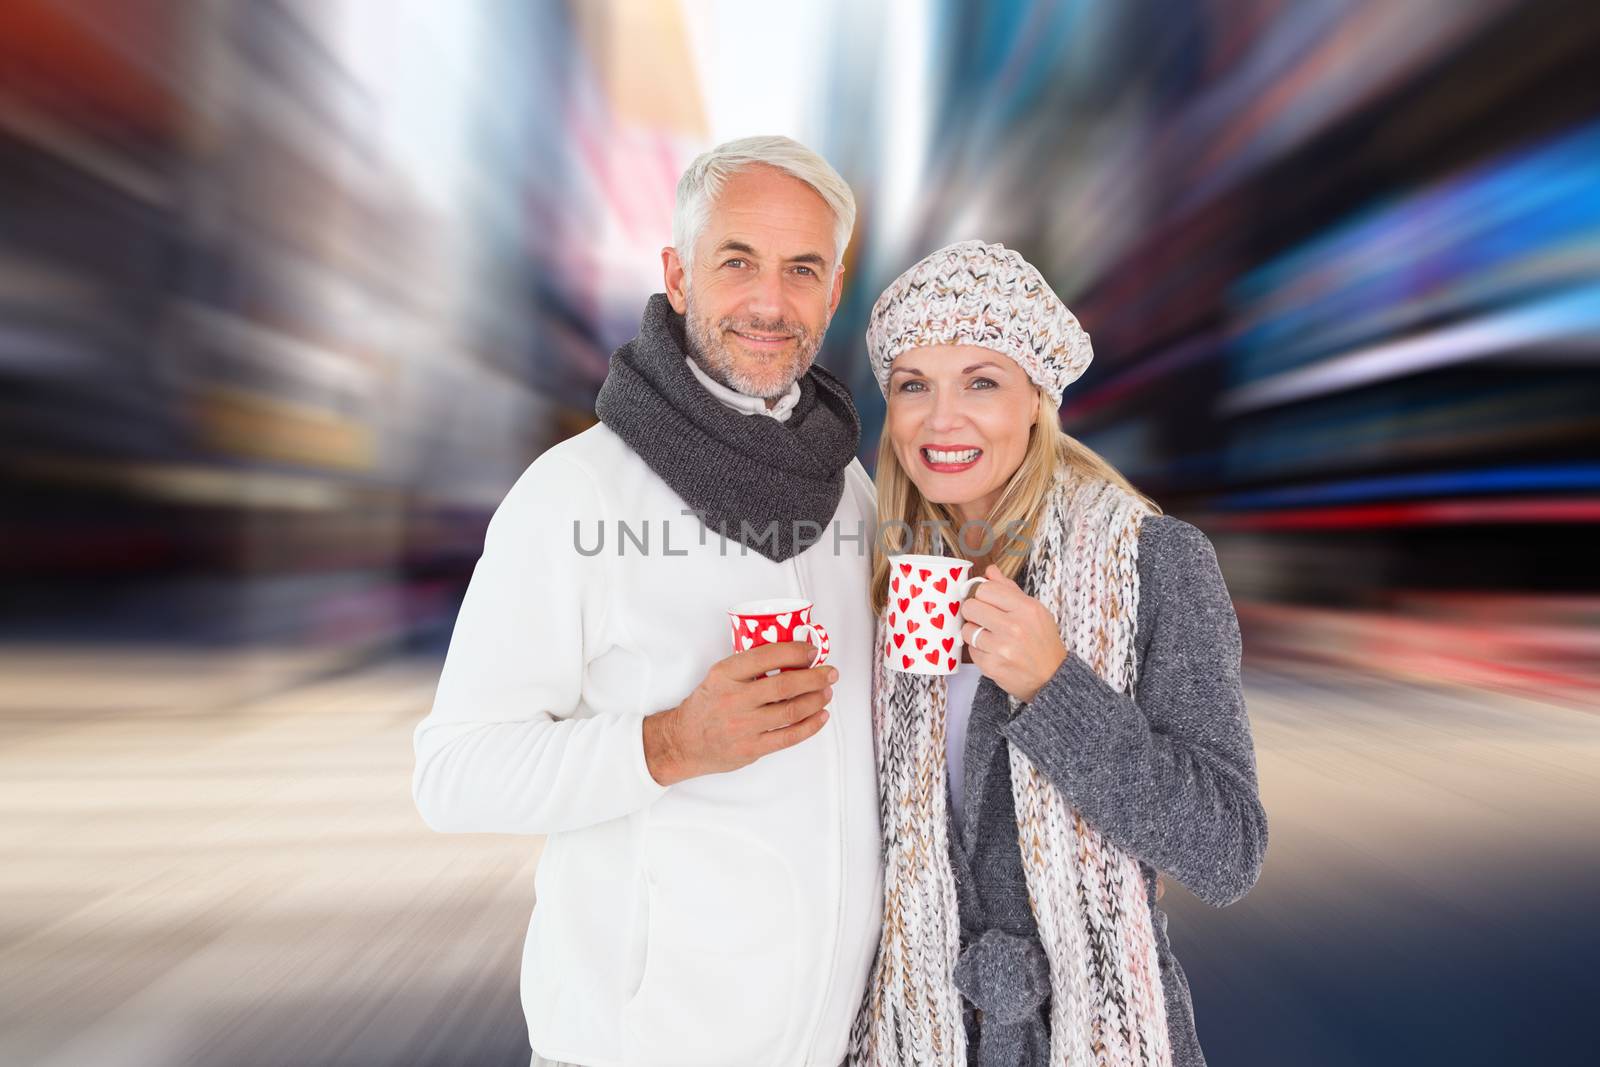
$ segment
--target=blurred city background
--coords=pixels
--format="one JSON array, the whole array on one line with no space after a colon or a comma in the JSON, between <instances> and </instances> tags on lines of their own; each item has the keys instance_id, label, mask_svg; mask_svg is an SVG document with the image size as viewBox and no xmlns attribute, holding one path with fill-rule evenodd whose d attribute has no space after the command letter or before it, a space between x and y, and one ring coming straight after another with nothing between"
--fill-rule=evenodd
<instances>
[{"instance_id":1,"label":"blurred city background","mask_svg":"<svg viewBox=\"0 0 1600 1067\"><path fill-rule=\"evenodd\" d=\"M862 357L865 314L882 286L929 249L970 236L1006 242L1039 266L1092 333L1098 358L1064 403L1063 423L1214 540L1239 611L1272 845L1260 886L1224 912L1170 890L1174 945L1191 974L1201 1039L1214 1066L1591 1063L1600 880L1600 163L1600 3L1493 0L1074 0L1059 3L617 0L0 0L0 1064L525 1064L528 1050L515 987L539 841L430 835L410 809L410 731L422 714L490 513L519 472L546 447L592 424L594 394L658 280L677 173L697 152L735 135L786 132L828 156L861 204L843 301L821 359L854 386L869 460L883 404Z\"/></svg>"}]
</instances>

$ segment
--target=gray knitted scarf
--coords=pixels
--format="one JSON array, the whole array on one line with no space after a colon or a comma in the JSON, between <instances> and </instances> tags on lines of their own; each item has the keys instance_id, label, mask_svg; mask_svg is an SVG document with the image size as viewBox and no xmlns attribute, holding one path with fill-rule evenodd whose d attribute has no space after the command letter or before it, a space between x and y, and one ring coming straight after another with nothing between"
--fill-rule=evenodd
<instances>
[{"instance_id":1,"label":"gray knitted scarf","mask_svg":"<svg viewBox=\"0 0 1600 1067\"><path fill-rule=\"evenodd\" d=\"M701 385L684 361L689 352L683 317L674 311L664 294L654 294L647 303L638 335L615 352L594 408L601 421L616 433L696 512L706 528L780 563L820 540L842 497L845 469L855 456L860 437L860 422L847 386L816 364L799 379L801 394L787 421L746 415L727 408Z\"/></svg>"}]
</instances>

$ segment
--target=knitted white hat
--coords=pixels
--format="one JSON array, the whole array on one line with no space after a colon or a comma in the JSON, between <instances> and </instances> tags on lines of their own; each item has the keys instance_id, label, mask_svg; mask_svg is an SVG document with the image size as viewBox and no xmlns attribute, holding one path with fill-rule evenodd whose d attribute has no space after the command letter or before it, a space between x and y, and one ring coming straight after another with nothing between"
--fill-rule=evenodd
<instances>
[{"instance_id":1,"label":"knitted white hat","mask_svg":"<svg viewBox=\"0 0 1600 1067\"><path fill-rule=\"evenodd\" d=\"M987 348L1012 358L1058 407L1065 387L1082 375L1093 358L1090 337L1037 271L1016 252L1001 245L972 240L949 245L926 256L892 283L873 305L866 339L873 370L885 397L892 363L899 354L916 347L965 344Z\"/></svg>"}]
</instances>

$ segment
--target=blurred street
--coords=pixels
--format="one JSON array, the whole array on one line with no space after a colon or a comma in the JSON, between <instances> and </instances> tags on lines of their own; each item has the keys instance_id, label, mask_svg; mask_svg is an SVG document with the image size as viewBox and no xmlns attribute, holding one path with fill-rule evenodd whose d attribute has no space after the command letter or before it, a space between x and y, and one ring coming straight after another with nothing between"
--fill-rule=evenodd
<instances>
[{"instance_id":1,"label":"blurred street","mask_svg":"<svg viewBox=\"0 0 1600 1067\"><path fill-rule=\"evenodd\" d=\"M538 841L443 837L423 827L409 798L410 732L430 700L436 664L389 664L317 679L314 665L74 651L5 658L6 691L0 721L0 820L8 862L0 870L0 1063L53 1065L306 1064L527 1064L527 1046L516 988ZM259 682L294 670L314 673L293 688L261 692Z\"/></svg>"},{"instance_id":2,"label":"blurred street","mask_svg":"<svg viewBox=\"0 0 1600 1067\"><path fill-rule=\"evenodd\" d=\"M5 656L0 711L0 831L9 860L0 873L0 1063L108 1067L526 1064L526 1032L518 1001L518 964L539 840L432 834L418 821L408 793L411 729L426 709L438 667L433 659L396 660L320 676L315 665L77 650ZM1245 901L1220 912L1169 886L1173 942L1191 977L1203 1041L1212 1063L1301 1065L1573 1063L1564 1052L1582 1045L1600 932L1582 917L1600 886L1600 707L1556 704L1488 692L1280 673L1253 677L1249 692L1272 842L1264 878ZM306 681L262 692L261 682L296 670Z\"/></svg>"}]
</instances>

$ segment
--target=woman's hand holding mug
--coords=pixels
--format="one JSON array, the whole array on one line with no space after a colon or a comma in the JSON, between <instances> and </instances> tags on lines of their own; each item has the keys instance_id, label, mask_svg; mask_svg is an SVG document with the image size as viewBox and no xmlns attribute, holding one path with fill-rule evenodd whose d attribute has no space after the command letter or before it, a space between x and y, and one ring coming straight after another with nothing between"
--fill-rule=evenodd
<instances>
[{"instance_id":1,"label":"woman's hand holding mug","mask_svg":"<svg viewBox=\"0 0 1600 1067\"><path fill-rule=\"evenodd\" d=\"M961 605L962 637L976 666L1011 696L1024 703L1031 701L1061 666L1068 654L1062 641L1057 620L1040 601L1027 595L1015 581L1005 577L998 567L990 565L984 575L989 580Z\"/></svg>"}]
</instances>

